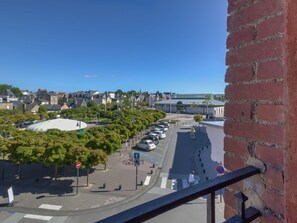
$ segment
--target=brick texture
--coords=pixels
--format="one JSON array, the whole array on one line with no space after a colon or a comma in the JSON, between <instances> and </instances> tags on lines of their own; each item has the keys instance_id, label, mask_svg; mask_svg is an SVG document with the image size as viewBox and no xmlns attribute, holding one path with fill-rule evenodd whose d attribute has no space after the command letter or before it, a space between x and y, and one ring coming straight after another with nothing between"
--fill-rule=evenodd
<instances>
[{"instance_id":1,"label":"brick texture","mask_svg":"<svg viewBox=\"0 0 297 223\"><path fill-rule=\"evenodd\" d=\"M225 154L224 159L224 164L227 170L231 171L241 168L254 161L255 165L264 163L266 170L259 178L247 179L243 182L229 186L225 195L225 217L228 218L234 215L234 208L233 191L247 190L246 185L254 184L259 179L259 185L264 184L263 190L257 190L257 193L249 193L251 203L258 204L262 203L265 205L260 209L264 215L255 221L266 223L297 222L295 211L297 207L297 195L296 188L297 180L295 172L297 165L296 149L297 145L297 95L296 91L297 75L297 60L296 53L297 25L296 21L297 9L297 1L287 0L229 0L227 24L228 35L227 44L226 63L227 67L225 80L228 84L225 90L225 115L226 119L224 127L225 136L224 143Z\"/></svg>"},{"instance_id":2,"label":"brick texture","mask_svg":"<svg viewBox=\"0 0 297 223\"><path fill-rule=\"evenodd\" d=\"M241 137L253 140L254 141L265 142L269 142L281 145L285 144L284 143L285 138L284 137L285 131L284 127L280 126L267 125L255 124L239 122L233 122L225 121L224 128L225 134L233 136Z\"/></svg>"},{"instance_id":3,"label":"brick texture","mask_svg":"<svg viewBox=\"0 0 297 223\"><path fill-rule=\"evenodd\" d=\"M233 83L245 81L252 81L254 78L253 70L252 65L245 65L247 66L234 67L230 67L228 68L226 73L225 80L228 83Z\"/></svg>"},{"instance_id":4,"label":"brick texture","mask_svg":"<svg viewBox=\"0 0 297 223\"><path fill-rule=\"evenodd\" d=\"M225 90L226 96L224 97L228 100L275 100L280 101L283 99L284 93L284 88L283 83L279 82L277 83L273 82L270 82L266 83L258 83L248 84L232 85L228 85Z\"/></svg>"},{"instance_id":5,"label":"brick texture","mask_svg":"<svg viewBox=\"0 0 297 223\"><path fill-rule=\"evenodd\" d=\"M275 13L284 11L284 7L285 7L284 1L280 0L263 0L258 2L254 1L257 3L247 5L247 3L245 3L247 7L246 7L239 12L229 16L227 22L228 27L228 31L232 32L233 31L244 25L251 24L249 23L254 23L268 16L274 15Z\"/></svg>"},{"instance_id":6,"label":"brick texture","mask_svg":"<svg viewBox=\"0 0 297 223\"><path fill-rule=\"evenodd\" d=\"M224 149L226 152L234 154L238 156L247 157L249 153L248 150L248 143L240 140L237 140L233 138L225 137L224 140Z\"/></svg>"},{"instance_id":7,"label":"brick texture","mask_svg":"<svg viewBox=\"0 0 297 223\"><path fill-rule=\"evenodd\" d=\"M267 41L256 43L252 45L236 49L232 49L227 52L226 59L226 63L227 65L231 65L243 63L250 63L256 61L265 60L268 58L275 58L284 56L284 53L283 38L280 38L269 41Z\"/></svg>"},{"instance_id":8,"label":"brick texture","mask_svg":"<svg viewBox=\"0 0 297 223\"><path fill-rule=\"evenodd\" d=\"M256 108L256 116L257 120L261 120L271 122L276 122L283 123L285 120L285 107L282 105L258 105Z\"/></svg>"},{"instance_id":9,"label":"brick texture","mask_svg":"<svg viewBox=\"0 0 297 223\"><path fill-rule=\"evenodd\" d=\"M234 104L226 103L225 106L225 117L230 117L234 119L238 119L247 121L251 120L251 106L249 103L241 104Z\"/></svg>"},{"instance_id":10,"label":"brick texture","mask_svg":"<svg viewBox=\"0 0 297 223\"><path fill-rule=\"evenodd\" d=\"M268 164L279 168L283 166L284 164L284 153L283 149L275 148L269 146L265 146L259 144L255 146L257 147L256 148L255 152L257 157L263 161L263 162Z\"/></svg>"},{"instance_id":11,"label":"brick texture","mask_svg":"<svg viewBox=\"0 0 297 223\"><path fill-rule=\"evenodd\" d=\"M280 60L275 60L271 61L263 62L258 64L257 77L258 80L262 80L276 78L282 78L284 77L285 69L285 64Z\"/></svg>"}]
</instances>

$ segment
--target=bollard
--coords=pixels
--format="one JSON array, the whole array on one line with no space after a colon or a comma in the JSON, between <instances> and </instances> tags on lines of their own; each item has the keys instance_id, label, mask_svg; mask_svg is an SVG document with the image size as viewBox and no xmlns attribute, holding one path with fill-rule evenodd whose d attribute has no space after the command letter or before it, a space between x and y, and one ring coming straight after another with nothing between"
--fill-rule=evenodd
<instances>
[{"instance_id":1,"label":"bollard","mask_svg":"<svg viewBox=\"0 0 297 223\"><path fill-rule=\"evenodd\" d=\"M106 188L106 183L103 183L103 184L102 188Z\"/></svg>"},{"instance_id":2,"label":"bollard","mask_svg":"<svg viewBox=\"0 0 297 223\"><path fill-rule=\"evenodd\" d=\"M153 174L153 170L151 170L150 174Z\"/></svg>"},{"instance_id":3,"label":"bollard","mask_svg":"<svg viewBox=\"0 0 297 223\"><path fill-rule=\"evenodd\" d=\"M206 171L204 168L203 171L204 175Z\"/></svg>"},{"instance_id":4,"label":"bollard","mask_svg":"<svg viewBox=\"0 0 297 223\"><path fill-rule=\"evenodd\" d=\"M153 163L152 168L155 168L155 164L154 165Z\"/></svg>"},{"instance_id":5,"label":"bollard","mask_svg":"<svg viewBox=\"0 0 297 223\"><path fill-rule=\"evenodd\" d=\"M206 175L206 181L209 179Z\"/></svg>"},{"instance_id":6,"label":"bollard","mask_svg":"<svg viewBox=\"0 0 297 223\"><path fill-rule=\"evenodd\" d=\"M119 186L119 190L122 190L122 185L120 184Z\"/></svg>"},{"instance_id":7,"label":"bollard","mask_svg":"<svg viewBox=\"0 0 297 223\"><path fill-rule=\"evenodd\" d=\"M143 181L141 179L140 183L141 187L143 185Z\"/></svg>"},{"instance_id":8,"label":"bollard","mask_svg":"<svg viewBox=\"0 0 297 223\"><path fill-rule=\"evenodd\" d=\"M201 167L203 167L203 163L201 163Z\"/></svg>"}]
</instances>

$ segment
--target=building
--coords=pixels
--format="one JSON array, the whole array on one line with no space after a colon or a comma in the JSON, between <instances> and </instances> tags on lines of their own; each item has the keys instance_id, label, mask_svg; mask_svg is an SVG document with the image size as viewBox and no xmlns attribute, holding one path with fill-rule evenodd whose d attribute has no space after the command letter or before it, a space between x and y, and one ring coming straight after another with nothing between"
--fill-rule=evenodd
<instances>
[{"instance_id":1,"label":"building","mask_svg":"<svg viewBox=\"0 0 297 223\"><path fill-rule=\"evenodd\" d=\"M6 110L13 110L13 103L11 102L0 102L0 111L1 109Z\"/></svg>"},{"instance_id":2,"label":"building","mask_svg":"<svg viewBox=\"0 0 297 223\"><path fill-rule=\"evenodd\" d=\"M178 99L174 98L174 99L155 102L155 108L163 111L169 113L175 113L177 112L191 114L197 114L208 115L211 117L223 117L224 115L224 102L212 99L208 102L208 104L205 103L205 99Z\"/></svg>"},{"instance_id":3,"label":"building","mask_svg":"<svg viewBox=\"0 0 297 223\"><path fill-rule=\"evenodd\" d=\"M204 121L200 123L206 128L206 132L210 141L211 145L210 144L211 156L212 161L219 163L223 165L224 165L224 136L225 138L224 129L224 121Z\"/></svg>"}]
</instances>

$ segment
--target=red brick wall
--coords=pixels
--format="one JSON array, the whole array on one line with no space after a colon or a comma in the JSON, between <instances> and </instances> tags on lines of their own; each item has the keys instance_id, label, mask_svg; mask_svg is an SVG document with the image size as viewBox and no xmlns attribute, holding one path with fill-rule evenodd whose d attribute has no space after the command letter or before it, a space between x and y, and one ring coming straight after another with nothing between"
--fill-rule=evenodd
<instances>
[{"instance_id":1,"label":"red brick wall","mask_svg":"<svg viewBox=\"0 0 297 223\"><path fill-rule=\"evenodd\" d=\"M297 43L296 39L297 9L295 0L229 0L227 29L229 33L227 44L226 64L228 67L226 73L225 80L228 84L225 91L226 104L225 111L226 120L224 130L226 135L224 144L225 154L224 162L227 170L232 171L250 164L265 167L266 171L262 174L226 188L225 196L225 217L228 218L235 214L235 203L232 195L240 190L249 196L249 204L261 210L263 217L257 221L273 223L280 222L297 222L297 215L293 211L297 206L297 177L293 178L297 169L297 60Z\"/></svg>"}]
</instances>

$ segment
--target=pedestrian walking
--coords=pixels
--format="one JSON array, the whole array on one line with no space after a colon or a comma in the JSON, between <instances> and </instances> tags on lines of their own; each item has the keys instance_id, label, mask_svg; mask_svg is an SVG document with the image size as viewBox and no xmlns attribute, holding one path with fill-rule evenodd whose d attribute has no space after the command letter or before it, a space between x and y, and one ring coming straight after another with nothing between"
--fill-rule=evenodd
<instances>
[{"instance_id":1,"label":"pedestrian walking","mask_svg":"<svg viewBox=\"0 0 297 223\"><path fill-rule=\"evenodd\" d=\"M127 139L125 143L126 150L127 152L128 146L128 141Z\"/></svg>"}]
</instances>

